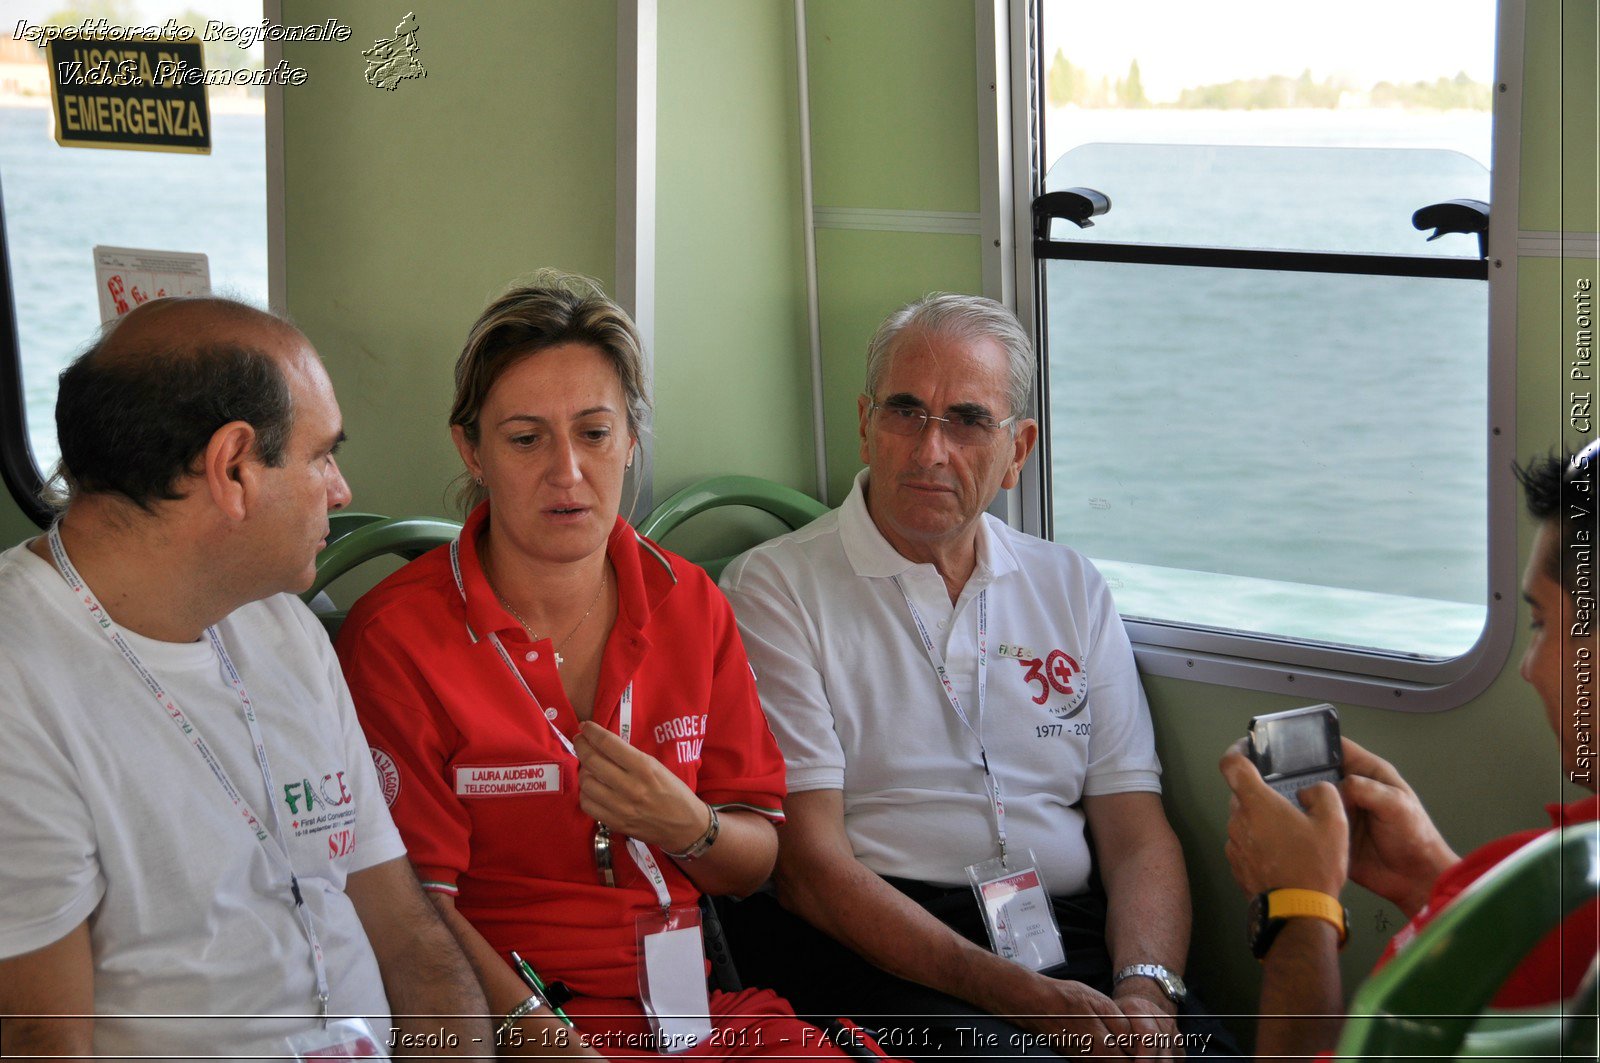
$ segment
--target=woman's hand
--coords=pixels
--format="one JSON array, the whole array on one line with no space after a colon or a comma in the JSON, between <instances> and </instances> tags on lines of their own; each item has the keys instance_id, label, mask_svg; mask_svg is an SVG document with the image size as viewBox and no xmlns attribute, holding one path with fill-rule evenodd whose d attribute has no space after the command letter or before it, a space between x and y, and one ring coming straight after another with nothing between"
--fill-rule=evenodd
<instances>
[{"instance_id":1,"label":"woman's hand","mask_svg":"<svg viewBox=\"0 0 1600 1063\"><path fill-rule=\"evenodd\" d=\"M710 825L710 808L679 778L656 759L591 721L583 722L574 744L579 763L579 796L582 810L615 832L670 851L683 851L700 838Z\"/></svg>"}]
</instances>

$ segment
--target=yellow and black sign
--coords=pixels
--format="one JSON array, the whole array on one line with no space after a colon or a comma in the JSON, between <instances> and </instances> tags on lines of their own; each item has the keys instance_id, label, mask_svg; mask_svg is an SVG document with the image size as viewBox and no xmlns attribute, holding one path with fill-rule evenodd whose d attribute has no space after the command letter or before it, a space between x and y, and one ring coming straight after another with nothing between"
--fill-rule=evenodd
<instances>
[{"instance_id":1,"label":"yellow and black sign","mask_svg":"<svg viewBox=\"0 0 1600 1063\"><path fill-rule=\"evenodd\" d=\"M200 40L137 40L81 39L48 41L47 51L57 143L63 146L130 149L207 154L211 152L211 123Z\"/></svg>"}]
</instances>

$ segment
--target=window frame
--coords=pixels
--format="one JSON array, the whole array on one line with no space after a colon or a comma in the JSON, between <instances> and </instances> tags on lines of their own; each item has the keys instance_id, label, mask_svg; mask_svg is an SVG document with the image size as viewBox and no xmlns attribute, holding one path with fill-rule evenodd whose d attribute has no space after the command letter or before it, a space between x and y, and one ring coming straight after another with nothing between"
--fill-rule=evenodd
<instances>
[{"instance_id":1,"label":"window frame","mask_svg":"<svg viewBox=\"0 0 1600 1063\"><path fill-rule=\"evenodd\" d=\"M44 501L45 477L31 444L21 363L21 346L3 194L3 181L0 181L0 477L17 508L40 529L48 528L58 514ZM285 306L285 238L283 86L275 82L264 87L264 147L268 304L275 309ZM270 69L282 59L283 42L271 39L263 41L264 66ZM262 0L263 19L274 25L282 25L282 0Z\"/></svg>"},{"instance_id":2,"label":"window frame","mask_svg":"<svg viewBox=\"0 0 1600 1063\"><path fill-rule=\"evenodd\" d=\"M54 515L43 499L44 481L31 445L28 427L25 395L20 358L21 353L2 186L0 188L0 475L19 509L40 528L47 527Z\"/></svg>"},{"instance_id":3,"label":"window frame","mask_svg":"<svg viewBox=\"0 0 1600 1063\"><path fill-rule=\"evenodd\" d=\"M1490 202L1489 257L1487 477L1487 590L1485 627L1474 645L1460 656L1436 662L1396 653L1326 646L1283 637L1229 633L1171 621L1124 620L1143 674L1411 712L1436 712L1456 707L1476 697L1501 673L1513 641L1517 610L1516 491L1510 472L1516 445L1515 405L1517 285L1517 219L1525 0L1500 0L1497 5ZM992 91L995 110L980 105L979 121L984 228L984 293L1012 307L1034 340L1037 355L1033 413L1040 423L1039 443L1024 468L1020 485L998 501L993 511L1014 526L1045 539L1052 536L1049 394L1042 297L1045 260L1034 254L1032 204L1043 189L1042 117L1037 106L1039 0L975 0L980 101Z\"/></svg>"}]
</instances>

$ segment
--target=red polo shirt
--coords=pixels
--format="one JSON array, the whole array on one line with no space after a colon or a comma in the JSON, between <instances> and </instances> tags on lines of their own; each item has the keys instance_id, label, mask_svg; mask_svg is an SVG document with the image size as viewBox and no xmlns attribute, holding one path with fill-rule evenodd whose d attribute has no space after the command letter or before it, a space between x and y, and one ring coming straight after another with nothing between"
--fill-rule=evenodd
<instances>
[{"instance_id":1,"label":"red polo shirt","mask_svg":"<svg viewBox=\"0 0 1600 1063\"><path fill-rule=\"evenodd\" d=\"M1576 908L1559 927L1540 942L1512 974L1492 1002L1494 1007L1507 1008L1546 1005L1572 997L1593 958L1600 935L1600 901L1593 900ZM1392 940L1376 967L1380 968L1402 949L1454 899L1498 863L1548 831L1528 830L1495 840L1474 851L1446 871L1437 879L1427 903ZM1600 819L1600 796L1593 796L1570 804L1546 806L1555 829Z\"/></svg>"},{"instance_id":2,"label":"red polo shirt","mask_svg":"<svg viewBox=\"0 0 1600 1063\"><path fill-rule=\"evenodd\" d=\"M503 955L514 948L546 979L561 979L583 996L637 997L635 916L657 909L656 896L619 837L612 839L617 888L601 885L591 851L595 823L578 806L577 763L552 732L552 723L571 741L580 724L560 685L550 639L533 640L499 603L482 572L476 544L489 514L487 502L469 516L459 542L464 601L452 573L448 546L438 548L392 575L359 601L341 629L337 649L393 815L424 886L455 895L457 909ZM752 809L781 822L784 762L768 729L729 604L701 569L643 539L619 517L606 547L617 581L618 614L603 651L593 720L616 733L621 695L633 683L633 745L660 760L711 805ZM658 856L676 904L694 905L700 893L672 860ZM494 632L538 701L529 698L487 638Z\"/></svg>"}]
</instances>

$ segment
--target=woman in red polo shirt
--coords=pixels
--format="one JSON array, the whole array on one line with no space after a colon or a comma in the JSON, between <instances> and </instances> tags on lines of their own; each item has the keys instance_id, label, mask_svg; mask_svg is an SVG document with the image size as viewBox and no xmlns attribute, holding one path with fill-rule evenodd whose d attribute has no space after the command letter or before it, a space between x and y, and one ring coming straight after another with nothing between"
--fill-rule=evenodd
<instances>
[{"instance_id":1,"label":"woman in red polo shirt","mask_svg":"<svg viewBox=\"0 0 1600 1063\"><path fill-rule=\"evenodd\" d=\"M594 1049L611 1056L699 1043L695 1056L839 1054L770 991L710 995L709 1015L651 1023L640 995L647 983L657 1011L689 1010L705 976L694 912L700 893L746 895L772 871L784 788L783 761L767 727L729 605L703 571L638 536L618 511L648 407L640 340L629 318L589 283L558 276L546 283L514 288L491 305L473 326L456 366L451 432L466 468L467 521L460 537L393 574L355 605L337 647L396 821L420 878L471 959L501 1023L501 1051L555 1051L554 1024L509 959L515 951L544 978L564 982L578 996L566 1007Z\"/></svg>"}]
</instances>

